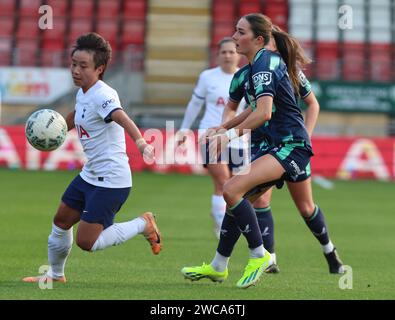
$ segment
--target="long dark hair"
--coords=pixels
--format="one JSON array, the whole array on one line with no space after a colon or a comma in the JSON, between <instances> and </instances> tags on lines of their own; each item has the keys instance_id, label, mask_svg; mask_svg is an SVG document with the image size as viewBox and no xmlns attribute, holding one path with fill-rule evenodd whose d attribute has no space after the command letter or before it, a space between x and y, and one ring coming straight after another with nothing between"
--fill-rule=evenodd
<instances>
[{"instance_id":1,"label":"long dark hair","mask_svg":"<svg viewBox=\"0 0 395 320\"><path fill-rule=\"evenodd\" d=\"M292 36L277 26L273 25L272 34L275 41L277 49L282 57L287 66L288 71L292 83L296 93L298 93L299 89L299 83L298 74L299 70L303 70L305 65L309 64L312 62L310 58L307 57L303 49L297 40Z\"/></svg>"}]
</instances>

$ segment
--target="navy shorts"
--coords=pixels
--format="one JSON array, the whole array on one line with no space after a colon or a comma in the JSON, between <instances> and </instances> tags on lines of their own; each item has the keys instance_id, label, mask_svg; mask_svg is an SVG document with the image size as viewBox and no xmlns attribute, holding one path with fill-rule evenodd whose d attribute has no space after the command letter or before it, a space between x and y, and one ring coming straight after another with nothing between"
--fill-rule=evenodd
<instances>
[{"instance_id":1,"label":"navy shorts","mask_svg":"<svg viewBox=\"0 0 395 320\"><path fill-rule=\"evenodd\" d=\"M305 144L305 142L292 142L288 143L284 143L279 146L271 148L262 148L257 151L252 149L252 161L266 154L270 154L278 160L285 170L285 173L283 177L283 180L291 182L299 182L307 180L311 176L310 159L313 153L310 147Z\"/></svg>"},{"instance_id":2,"label":"navy shorts","mask_svg":"<svg viewBox=\"0 0 395 320\"><path fill-rule=\"evenodd\" d=\"M215 161L210 161L209 152L209 146L207 142L205 145L200 145L202 158L203 161L203 165L206 169L208 164L215 164L220 163L227 164L231 171L240 167L245 164L245 157L247 156L244 149L233 148L229 147L223 152L220 155Z\"/></svg>"},{"instance_id":3,"label":"navy shorts","mask_svg":"<svg viewBox=\"0 0 395 320\"><path fill-rule=\"evenodd\" d=\"M105 229L113 224L115 214L119 211L123 204L127 199L131 188L107 188L95 186L82 179L80 175L77 175L67 188L62 197L62 201L68 206L80 212L81 214L81 220L90 223L97 223L102 224Z\"/></svg>"}]
</instances>

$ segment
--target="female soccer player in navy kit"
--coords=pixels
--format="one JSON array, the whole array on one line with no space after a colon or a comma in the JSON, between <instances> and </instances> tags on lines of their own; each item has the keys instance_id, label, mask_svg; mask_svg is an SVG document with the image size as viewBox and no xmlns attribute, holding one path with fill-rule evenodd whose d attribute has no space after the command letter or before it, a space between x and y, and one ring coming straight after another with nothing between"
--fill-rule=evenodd
<instances>
[{"instance_id":1,"label":"female soccer player in navy kit","mask_svg":"<svg viewBox=\"0 0 395 320\"><path fill-rule=\"evenodd\" d=\"M218 66L210 69L204 70L200 75L192 96L189 102L179 131L176 136L180 145L186 137L186 133L191 127L193 123L199 114L204 104L205 110L204 115L199 124L199 132L204 132L207 128L221 125L223 112L228 99L229 88L233 75L238 69L238 65L240 58L236 51L236 47L232 37L222 38L218 45ZM210 161L204 145L201 150L204 164L213 182L214 190L211 200L211 214L215 223L214 231L219 240L219 233L223 218L225 214L226 204L223 198L223 185L232 175L231 169L233 169L231 165L214 161ZM236 157L239 153L231 152L229 159L232 165L231 157ZM241 155L239 159L234 159L234 162L242 161ZM242 102L240 107L244 107L244 102Z\"/></svg>"},{"instance_id":2,"label":"female soccer player in navy kit","mask_svg":"<svg viewBox=\"0 0 395 320\"><path fill-rule=\"evenodd\" d=\"M246 288L256 283L261 275L273 262L271 256L264 248L256 216L253 208L247 199L250 192L258 187L262 192L268 189L273 185L282 186L284 180L294 183L306 173L310 158L313 154L309 135L305 127L300 109L297 104L295 94L298 90L299 83L296 69L287 67L279 54L264 49L272 35L272 25L270 19L260 14L250 14L241 18L236 27L236 31L233 37L236 42L238 52L244 54L250 61L245 91L246 99L253 111L238 125L213 139L213 145L217 145L218 141L228 141L238 137L243 129L255 129L265 124L264 137L261 142L265 146L260 154L243 173L233 177L224 185L224 197L227 203L228 211L223 221L222 229L227 230L221 236L216 254L211 264L197 267L188 267L181 269L184 276L192 280L196 280L206 277L214 281L224 281L228 275L227 264L233 248L239 237L240 231L246 237L250 251L250 258L243 274L236 287ZM311 195L301 194L301 190L292 194L296 204L297 197L305 197L306 214L311 218L306 222L316 236L321 236L323 241L328 240L327 229L322 213L319 208L315 206ZM293 64L297 61L294 56Z\"/></svg>"},{"instance_id":3,"label":"female soccer player in navy kit","mask_svg":"<svg viewBox=\"0 0 395 320\"><path fill-rule=\"evenodd\" d=\"M81 172L70 184L63 195L60 205L53 221L52 231L48 238L48 257L50 268L46 275L23 278L24 282L38 282L44 278L66 283L64 272L65 264L73 243L73 225L79 222L76 243L81 249L92 252L123 243L138 234L143 234L149 242L153 253L158 254L161 250L162 240L152 212L146 212L139 217L130 221L119 223L113 223L115 215L127 199L132 185L131 171L126 153L125 132L134 140L142 154L149 159L153 159L154 151L152 146L148 145L135 124L122 109L117 92L102 81L103 75L111 57L111 48L108 42L96 33L89 33L78 38L71 54L71 72L74 84L80 88L77 94L75 110L66 117L69 131L75 127L88 160Z\"/></svg>"},{"instance_id":4,"label":"female soccer player in navy kit","mask_svg":"<svg viewBox=\"0 0 395 320\"><path fill-rule=\"evenodd\" d=\"M264 48L274 51L280 51L283 56L290 57L295 56L297 61L299 85L298 95L307 106L305 123L306 129L310 137L311 137L319 112L319 104L311 88L311 84L300 69L305 65L310 63L296 39L276 26L273 26L271 42ZM265 272L278 273L279 269L276 263L276 256L274 253L274 223L270 206L270 201L273 188L270 188L260 197L253 204L257 216L260 229L262 234L264 246L274 257L274 264L268 268ZM306 169L306 174L299 176L296 182L287 181L287 185L295 201L295 203L301 215L305 220L308 226L312 225L312 220L311 212L313 204L311 194L312 194L310 170L310 164ZM344 269L333 244L327 236L327 231L322 235L315 235L315 229L310 229L322 245L323 252L328 264L330 273L343 273ZM238 71L235 75L230 90L230 101L232 102L225 107L224 115L234 110L228 110L231 108L236 109L239 101L244 96L244 85L247 79L248 65ZM252 131L251 156L253 159L255 154L265 147L261 140L265 133L265 124L259 128ZM234 117L231 122L222 124L222 128L229 129L242 122L242 120L237 121ZM275 37L278 41L273 41ZM289 61L285 61L287 65Z\"/></svg>"}]
</instances>

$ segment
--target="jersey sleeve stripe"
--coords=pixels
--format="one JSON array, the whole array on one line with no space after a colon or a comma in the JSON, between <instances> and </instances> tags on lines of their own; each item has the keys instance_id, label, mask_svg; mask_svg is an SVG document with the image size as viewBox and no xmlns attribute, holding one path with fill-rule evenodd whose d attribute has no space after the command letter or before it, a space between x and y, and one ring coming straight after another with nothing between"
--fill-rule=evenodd
<instances>
[{"instance_id":1,"label":"jersey sleeve stripe","mask_svg":"<svg viewBox=\"0 0 395 320\"><path fill-rule=\"evenodd\" d=\"M231 97L229 97L229 101L236 103L238 103L243 99L238 100L234 99Z\"/></svg>"},{"instance_id":2,"label":"jersey sleeve stripe","mask_svg":"<svg viewBox=\"0 0 395 320\"><path fill-rule=\"evenodd\" d=\"M193 91L193 95L199 99L204 100L205 98L198 95L194 92Z\"/></svg>"},{"instance_id":3,"label":"jersey sleeve stripe","mask_svg":"<svg viewBox=\"0 0 395 320\"><path fill-rule=\"evenodd\" d=\"M310 91L308 92L303 96L300 98L304 99L309 95L311 95L309 94L313 91Z\"/></svg>"},{"instance_id":4,"label":"jersey sleeve stripe","mask_svg":"<svg viewBox=\"0 0 395 320\"><path fill-rule=\"evenodd\" d=\"M257 101L260 97L265 96L270 96L274 98L274 95L271 93L267 93L269 92L265 93L259 94L256 98Z\"/></svg>"},{"instance_id":5,"label":"jersey sleeve stripe","mask_svg":"<svg viewBox=\"0 0 395 320\"><path fill-rule=\"evenodd\" d=\"M112 113L117 110L122 110L122 108L116 108L112 110L111 110L109 114L104 118L105 123L109 123L113 121L111 118Z\"/></svg>"}]
</instances>

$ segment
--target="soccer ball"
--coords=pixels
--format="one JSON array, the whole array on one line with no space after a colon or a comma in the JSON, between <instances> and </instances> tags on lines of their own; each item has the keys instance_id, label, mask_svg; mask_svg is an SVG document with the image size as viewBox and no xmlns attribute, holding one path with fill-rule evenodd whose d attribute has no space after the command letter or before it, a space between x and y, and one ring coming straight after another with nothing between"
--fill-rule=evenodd
<instances>
[{"instance_id":1,"label":"soccer ball","mask_svg":"<svg viewBox=\"0 0 395 320\"><path fill-rule=\"evenodd\" d=\"M68 129L65 119L56 111L48 109L40 109L42 110L35 111L27 120L25 128L25 134L28 141L33 147L41 151L51 151L60 147L65 140Z\"/></svg>"}]
</instances>

